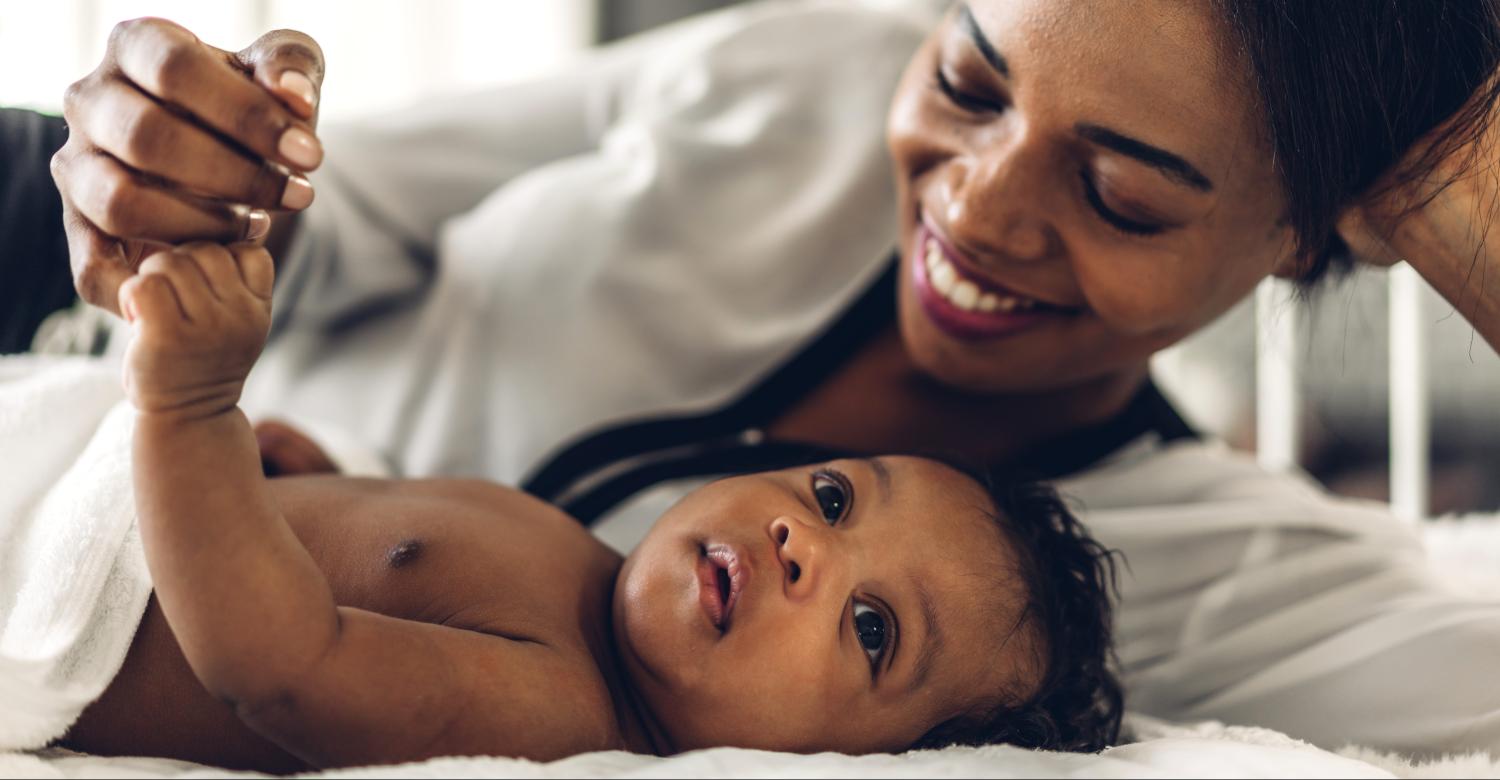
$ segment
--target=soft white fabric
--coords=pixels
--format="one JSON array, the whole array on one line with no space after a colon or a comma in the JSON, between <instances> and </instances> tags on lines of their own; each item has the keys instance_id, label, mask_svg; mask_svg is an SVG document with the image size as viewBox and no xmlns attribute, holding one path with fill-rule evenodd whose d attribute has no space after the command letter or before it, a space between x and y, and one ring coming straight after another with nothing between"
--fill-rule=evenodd
<instances>
[{"instance_id":1,"label":"soft white fabric","mask_svg":"<svg viewBox=\"0 0 1500 780\"><path fill-rule=\"evenodd\" d=\"M1154 451L1121 454L1117 461L1058 486L1079 505L1081 516L1102 542L1123 552L1128 560L1115 629L1131 708L1175 721L1212 720L1269 727L1333 750L1352 743L1415 757L1500 749L1500 686L1488 684L1500 662L1500 590L1460 589L1446 574L1454 565L1431 560L1415 527L1394 517L1385 505L1331 497L1301 474L1267 474L1250 457L1215 444L1184 443Z\"/></svg>"},{"instance_id":2,"label":"soft white fabric","mask_svg":"<svg viewBox=\"0 0 1500 780\"><path fill-rule=\"evenodd\" d=\"M85 707L102 692L122 664L150 594L150 583L136 527L130 467L130 442L134 419L133 410L121 401L118 373L95 362L70 360L44 364L28 359L24 370L7 360L0 365L0 475L0 632L0 749L36 748L63 734Z\"/></svg>"},{"instance_id":3,"label":"soft white fabric","mask_svg":"<svg viewBox=\"0 0 1500 780\"><path fill-rule=\"evenodd\" d=\"M804 756L727 748L699 751L665 759L617 752L590 753L547 764L500 758L444 758L413 764L321 772L310 776L324 778L397 778L420 777L486 778L643 777L774 777L803 778L838 777L1157 778L1161 777L1500 778L1500 761L1478 754L1417 763L1375 751L1352 749L1331 753L1266 729L1207 723L1179 726L1139 716L1126 720L1138 740L1094 755L1043 752L1000 746L855 757L832 754ZM118 778L179 778L224 776L230 773L173 760L93 757L52 750L41 756L0 753L0 777L77 778L108 776Z\"/></svg>"}]
</instances>

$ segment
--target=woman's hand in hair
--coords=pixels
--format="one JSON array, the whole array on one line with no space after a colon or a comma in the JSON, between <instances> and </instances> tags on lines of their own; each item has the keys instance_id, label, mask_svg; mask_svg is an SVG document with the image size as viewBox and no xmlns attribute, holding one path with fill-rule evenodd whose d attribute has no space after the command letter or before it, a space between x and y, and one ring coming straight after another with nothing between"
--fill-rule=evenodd
<instances>
[{"instance_id":1,"label":"woman's hand in hair","mask_svg":"<svg viewBox=\"0 0 1500 780\"><path fill-rule=\"evenodd\" d=\"M240 52L227 52L204 43L186 29L166 20L147 18L119 23L111 34L104 59L94 71L68 88L63 106L70 138L52 160L52 173L62 196L75 285L84 300L117 313L117 290L147 256L165 245L200 240L222 243L265 240L272 230L272 213L293 214L311 203L313 192L304 175L320 165L323 151L314 133L324 66L321 49L309 36L290 30L271 31Z\"/></svg>"},{"instance_id":2,"label":"woman's hand in hair","mask_svg":"<svg viewBox=\"0 0 1500 780\"><path fill-rule=\"evenodd\" d=\"M1494 122L1497 105L1485 105L1486 116L1456 144L1450 136L1446 148L1420 143L1391 175L1400 185L1382 184L1373 190L1380 194L1360 207L1349 210L1339 229L1359 260L1384 266L1405 260L1486 338L1493 348L1500 349L1500 126ZM1432 137L1444 137L1440 127Z\"/></svg>"}]
</instances>

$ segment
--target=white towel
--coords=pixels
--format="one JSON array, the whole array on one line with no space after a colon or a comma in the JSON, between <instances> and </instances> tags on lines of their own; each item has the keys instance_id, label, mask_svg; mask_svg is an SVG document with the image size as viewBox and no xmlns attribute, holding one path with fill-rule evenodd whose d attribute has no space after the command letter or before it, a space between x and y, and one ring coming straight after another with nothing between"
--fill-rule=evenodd
<instances>
[{"instance_id":1,"label":"white towel","mask_svg":"<svg viewBox=\"0 0 1500 780\"><path fill-rule=\"evenodd\" d=\"M0 560L0 750L38 748L65 733L86 706L102 693L122 664L151 593L151 585L135 521L130 456L134 411L124 402L116 367L82 359L38 361L0 360Z\"/></svg>"},{"instance_id":2,"label":"white towel","mask_svg":"<svg viewBox=\"0 0 1500 780\"><path fill-rule=\"evenodd\" d=\"M134 412L122 394L118 363L82 358L22 357L0 358L0 751L38 748L63 735L87 705L100 696L122 665L149 598L151 584L135 519L131 458ZM293 421L312 434L343 473L353 476L390 476L384 460L348 433L306 420Z\"/></svg>"}]
</instances>

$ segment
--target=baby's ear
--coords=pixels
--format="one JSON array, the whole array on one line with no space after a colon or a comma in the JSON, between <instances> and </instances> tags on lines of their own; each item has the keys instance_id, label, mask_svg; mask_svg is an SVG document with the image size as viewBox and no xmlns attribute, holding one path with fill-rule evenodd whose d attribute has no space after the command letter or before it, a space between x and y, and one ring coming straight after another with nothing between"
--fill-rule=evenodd
<instances>
[{"instance_id":1,"label":"baby's ear","mask_svg":"<svg viewBox=\"0 0 1500 780\"><path fill-rule=\"evenodd\" d=\"M339 473L339 469L318 444L305 434L285 422L273 420L267 420L255 424L254 430L260 450L264 474L268 477Z\"/></svg>"}]
</instances>

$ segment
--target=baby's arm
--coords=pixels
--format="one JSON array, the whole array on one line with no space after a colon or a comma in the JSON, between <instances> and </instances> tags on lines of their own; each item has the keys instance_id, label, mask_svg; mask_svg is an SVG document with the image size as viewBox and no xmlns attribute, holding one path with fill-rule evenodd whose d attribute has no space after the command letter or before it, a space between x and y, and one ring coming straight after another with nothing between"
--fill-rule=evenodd
<instances>
[{"instance_id":1,"label":"baby's arm","mask_svg":"<svg viewBox=\"0 0 1500 780\"><path fill-rule=\"evenodd\" d=\"M269 255L260 247L199 244L151 256L120 290L120 310L135 328L126 358L126 389L138 411L134 448L134 477L137 507L148 561L159 599L180 645L201 681L232 701L257 697L260 686L307 666L338 630L333 598L325 578L285 522L266 490L256 441L249 422L237 406L243 383L261 350L268 330L273 271Z\"/></svg>"},{"instance_id":2,"label":"baby's arm","mask_svg":"<svg viewBox=\"0 0 1500 780\"><path fill-rule=\"evenodd\" d=\"M282 516L263 476L253 429L236 405L245 378L262 349L268 328L273 271L269 256L260 247L197 244L152 256L120 290L120 307L135 328L126 359L126 388L139 413L134 443L136 504L148 562L162 609L194 674L212 694L231 703L246 724L313 765L340 765L421 758L437 754L485 752L548 758L603 744L578 744L579 730L561 719L573 713L566 683L578 677L576 667L544 645L338 607L325 576Z\"/></svg>"}]
</instances>

